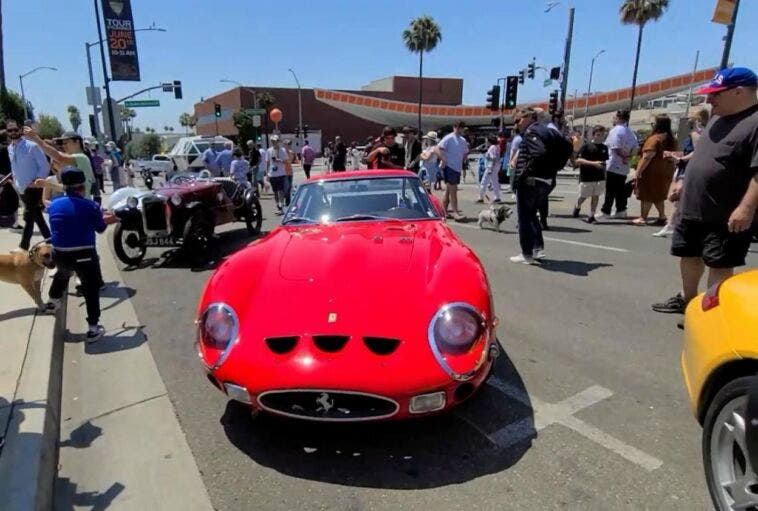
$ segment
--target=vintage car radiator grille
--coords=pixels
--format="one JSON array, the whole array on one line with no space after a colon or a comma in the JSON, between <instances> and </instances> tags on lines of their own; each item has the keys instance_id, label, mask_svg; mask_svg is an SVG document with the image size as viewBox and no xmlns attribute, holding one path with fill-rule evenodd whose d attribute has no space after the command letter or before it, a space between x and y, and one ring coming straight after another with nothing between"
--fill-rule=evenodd
<instances>
[{"instance_id":1,"label":"vintage car radiator grille","mask_svg":"<svg viewBox=\"0 0 758 511\"><path fill-rule=\"evenodd\" d=\"M165 202L159 198L145 197L142 202L145 221L146 229L152 231L163 231L167 230L167 223L165 211Z\"/></svg>"},{"instance_id":2,"label":"vintage car radiator grille","mask_svg":"<svg viewBox=\"0 0 758 511\"><path fill-rule=\"evenodd\" d=\"M313 420L332 421L357 421L390 417L398 411L399 406L395 401L379 396L367 394L340 391L318 390L288 390L266 392L257 397L260 405L270 411L294 417Z\"/></svg>"}]
</instances>

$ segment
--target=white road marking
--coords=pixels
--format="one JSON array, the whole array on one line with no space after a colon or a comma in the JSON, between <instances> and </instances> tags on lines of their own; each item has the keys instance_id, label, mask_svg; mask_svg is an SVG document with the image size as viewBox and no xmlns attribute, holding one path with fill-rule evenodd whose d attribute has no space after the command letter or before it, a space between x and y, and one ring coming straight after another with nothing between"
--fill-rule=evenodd
<instances>
[{"instance_id":1,"label":"white road marking","mask_svg":"<svg viewBox=\"0 0 758 511\"><path fill-rule=\"evenodd\" d=\"M490 441L501 448L505 448L532 437L534 433L554 424L560 424L651 472L662 466L663 462L575 417L574 414L612 396L613 392L603 387L595 385L558 403L553 404L543 402L533 396L529 396L519 389L493 376L487 383L512 399L532 408L535 418L528 417L507 425L495 432L487 436Z\"/></svg>"},{"instance_id":2,"label":"white road marking","mask_svg":"<svg viewBox=\"0 0 758 511\"><path fill-rule=\"evenodd\" d=\"M543 236L544 240L560 243L563 243L578 246L621 253L629 253L628 249L621 248L576 241L550 237L548 236ZM462 227L470 229L481 230L476 224L469 224L451 221L447 224L456 227Z\"/></svg>"}]
</instances>

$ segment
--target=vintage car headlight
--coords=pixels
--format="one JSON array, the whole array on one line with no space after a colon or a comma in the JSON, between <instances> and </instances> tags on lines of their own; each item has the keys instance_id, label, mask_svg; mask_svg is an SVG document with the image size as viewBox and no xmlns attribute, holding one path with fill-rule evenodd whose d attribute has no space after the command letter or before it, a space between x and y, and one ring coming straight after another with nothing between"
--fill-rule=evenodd
<instances>
[{"instance_id":1,"label":"vintage car headlight","mask_svg":"<svg viewBox=\"0 0 758 511\"><path fill-rule=\"evenodd\" d=\"M485 342L479 342L487 332L486 320L480 311L470 304L463 302L457 302L443 305L431 319L428 329L428 336L431 349L437 361L446 373L452 378L459 381L464 381L470 379L486 360L487 351L483 349L474 349L477 345L485 347Z\"/></svg>"},{"instance_id":2,"label":"vintage car headlight","mask_svg":"<svg viewBox=\"0 0 758 511\"><path fill-rule=\"evenodd\" d=\"M239 322L235 311L227 304L219 302L209 305L201 315L197 323L198 333L198 338L204 349L206 362L215 369L224 363L237 339L239 330Z\"/></svg>"},{"instance_id":3,"label":"vintage car headlight","mask_svg":"<svg viewBox=\"0 0 758 511\"><path fill-rule=\"evenodd\" d=\"M131 208L135 208L138 207L139 202L138 198L134 196L131 196L126 199L126 205Z\"/></svg>"},{"instance_id":4,"label":"vintage car headlight","mask_svg":"<svg viewBox=\"0 0 758 511\"><path fill-rule=\"evenodd\" d=\"M179 207L182 203L182 197L178 194L173 194L170 198L171 203L175 206Z\"/></svg>"}]
</instances>

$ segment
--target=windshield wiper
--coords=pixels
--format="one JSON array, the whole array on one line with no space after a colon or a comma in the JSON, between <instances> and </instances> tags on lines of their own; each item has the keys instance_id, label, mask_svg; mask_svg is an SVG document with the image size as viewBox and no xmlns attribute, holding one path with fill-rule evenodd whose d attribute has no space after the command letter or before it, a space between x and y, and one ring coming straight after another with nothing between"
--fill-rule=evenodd
<instances>
[{"instance_id":1,"label":"windshield wiper","mask_svg":"<svg viewBox=\"0 0 758 511\"><path fill-rule=\"evenodd\" d=\"M305 217L299 216L292 216L294 217L290 217L283 221L283 225L290 224L288 223L295 222L299 222L316 223L313 219Z\"/></svg>"},{"instance_id":2,"label":"windshield wiper","mask_svg":"<svg viewBox=\"0 0 758 511\"><path fill-rule=\"evenodd\" d=\"M395 220L394 218L370 214L355 214L349 216L341 217L334 220L334 222L348 221L367 220Z\"/></svg>"}]
</instances>

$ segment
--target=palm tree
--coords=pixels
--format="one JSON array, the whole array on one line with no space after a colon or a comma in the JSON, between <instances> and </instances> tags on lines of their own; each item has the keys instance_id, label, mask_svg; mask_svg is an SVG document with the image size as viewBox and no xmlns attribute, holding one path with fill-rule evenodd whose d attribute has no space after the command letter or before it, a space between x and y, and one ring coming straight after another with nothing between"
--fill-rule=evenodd
<instances>
[{"instance_id":1,"label":"palm tree","mask_svg":"<svg viewBox=\"0 0 758 511\"><path fill-rule=\"evenodd\" d=\"M418 97L418 129L420 135L421 131L422 82L423 78L423 53L432 51L442 39L440 28L431 16L425 15L412 20L409 28L403 31L402 37L407 49L411 52L419 54L419 74Z\"/></svg>"},{"instance_id":2,"label":"palm tree","mask_svg":"<svg viewBox=\"0 0 758 511\"><path fill-rule=\"evenodd\" d=\"M266 141L266 145L269 146L269 119L268 112L273 106L276 102L276 98L269 92L265 91L257 95L259 107L265 109L267 113L264 117L263 121L265 130Z\"/></svg>"},{"instance_id":3,"label":"palm tree","mask_svg":"<svg viewBox=\"0 0 758 511\"><path fill-rule=\"evenodd\" d=\"M645 25L649 22L658 20L668 8L669 0L625 0L620 8L620 15L622 24L633 24L638 26L638 34L630 104L630 111L634 109L634 103L638 70L642 39L643 30Z\"/></svg>"},{"instance_id":4,"label":"palm tree","mask_svg":"<svg viewBox=\"0 0 758 511\"><path fill-rule=\"evenodd\" d=\"M81 116L78 108L74 105L67 106L67 111L69 115L69 121L71 124L74 131L78 133L78 130L81 124Z\"/></svg>"},{"instance_id":5,"label":"palm tree","mask_svg":"<svg viewBox=\"0 0 758 511\"><path fill-rule=\"evenodd\" d=\"M185 134L188 134L188 128L194 126L195 124L194 116L189 113L182 113L179 118L179 122L181 126L185 128Z\"/></svg>"}]
</instances>

